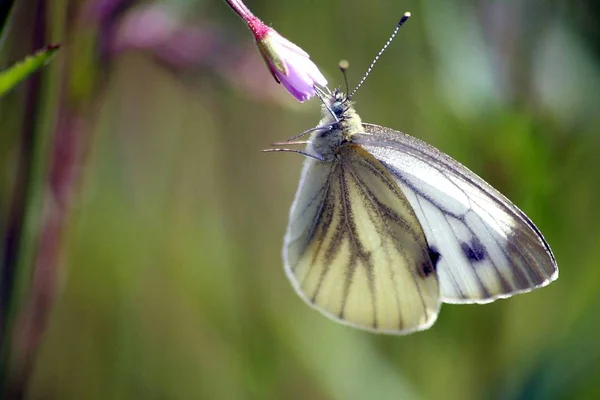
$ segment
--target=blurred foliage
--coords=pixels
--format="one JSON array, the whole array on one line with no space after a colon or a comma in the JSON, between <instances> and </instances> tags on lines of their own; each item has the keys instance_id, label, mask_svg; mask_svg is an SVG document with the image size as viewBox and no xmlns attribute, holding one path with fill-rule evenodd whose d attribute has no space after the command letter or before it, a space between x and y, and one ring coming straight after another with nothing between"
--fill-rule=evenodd
<instances>
[{"instance_id":1,"label":"blurred foliage","mask_svg":"<svg viewBox=\"0 0 600 400\"><path fill-rule=\"evenodd\" d=\"M0 96L15 86L23 80L43 66L48 62L59 47L55 45L50 45L29 56L5 70L0 72Z\"/></svg>"},{"instance_id":2,"label":"blurred foliage","mask_svg":"<svg viewBox=\"0 0 600 400\"><path fill-rule=\"evenodd\" d=\"M72 204L65 218L64 254L55 284L58 290L26 389L28 399L381 399L414 398L583 399L600 397L600 272L596 251L600 245L600 38L598 1L525 0L518 2L475 0L412 0L400 3L383 0L246 1L259 17L309 52L333 85L344 85L336 63L342 58L350 60L349 82L356 83L405 10L413 14L355 98L361 119L411 133L452 155L502 191L534 220L554 250L561 273L559 280L543 290L486 305L444 305L437 323L428 331L404 337L379 336L339 326L302 304L282 271L281 244L302 161L298 155L260 154L260 149L315 125L319 119L317 99L299 107L272 81L263 65L232 55L252 44L246 28L222 1L168 0L157 2L61 0L45 8L47 39L65 44L47 75L35 121L45 129L58 128L63 117L76 122L74 137L85 141ZM15 173L19 157L41 157L37 152L19 153L26 94L21 89L0 101L0 223L10 220L9 198L21 178ZM23 31L34 26L25 6L3 49L0 66L25 54L30 45ZM38 149L60 159L60 152L38 143ZM37 216L28 217L35 231Z\"/></svg>"}]
</instances>

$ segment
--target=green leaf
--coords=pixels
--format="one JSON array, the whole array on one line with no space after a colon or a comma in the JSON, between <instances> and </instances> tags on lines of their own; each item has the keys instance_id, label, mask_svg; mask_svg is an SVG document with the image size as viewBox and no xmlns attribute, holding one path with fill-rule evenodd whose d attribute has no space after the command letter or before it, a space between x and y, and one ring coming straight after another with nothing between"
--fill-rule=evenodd
<instances>
[{"instance_id":1,"label":"green leaf","mask_svg":"<svg viewBox=\"0 0 600 400\"><path fill-rule=\"evenodd\" d=\"M16 64L4 71L0 72L0 96L3 95L28 76L46 64L53 56L55 52L59 49L60 45L48 45L48 46L27 57L22 61Z\"/></svg>"}]
</instances>

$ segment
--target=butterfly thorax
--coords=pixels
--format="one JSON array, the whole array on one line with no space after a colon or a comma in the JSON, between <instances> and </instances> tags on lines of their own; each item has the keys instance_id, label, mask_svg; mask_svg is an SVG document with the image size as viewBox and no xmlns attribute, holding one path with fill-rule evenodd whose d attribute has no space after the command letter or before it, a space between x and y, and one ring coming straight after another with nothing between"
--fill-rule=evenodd
<instances>
[{"instance_id":1,"label":"butterfly thorax","mask_svg":"<svg viewBox=\"0 0 600 400\"><path fill-rule=\"evenodd\" d=\"M327 101L322 107L323 117L318 126L325 129L315 131L311 136L308 148L313 152L326 161L334 161L339 153L339 147L351 142L352 135L363 131L361 119L355 111L352 103L345 94L336 91Z\"/></svg>"}]
</instances>

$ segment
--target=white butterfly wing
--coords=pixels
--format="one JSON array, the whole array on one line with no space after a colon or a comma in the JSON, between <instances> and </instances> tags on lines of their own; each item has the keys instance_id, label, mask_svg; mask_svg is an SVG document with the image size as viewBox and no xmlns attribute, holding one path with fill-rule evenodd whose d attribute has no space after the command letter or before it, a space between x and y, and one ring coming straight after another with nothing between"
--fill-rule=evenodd
<instances>
[{"instance_id":1,"label":"white butterfly wing","mask_svg":"<svg viewBox=\"0 0 600 400\"><path fill-rule=\"evenodd\" d=\"M290 218L283 251L286 272L297 292L309 304L331 318L348 325L377 332L403 334L428 328L435 321L440 305L438 280L430 258L424 233L412 208L391 176L376 159L358 146L349 145L340 147L337 161L323 162L306 159L297 193L290 212Z\"/></svg>"},{"instance_id":2,"label":"white butterfly wing","mask_svg":"<svg viewBox=\"0 0 600 400\"><path fill-rule=\"evenodd\" d=\"M468 169L450 157L424 142L403 133L375 125L363 124L364 133L354 135L351 141L362 146L386 167L401 188L414 210L422 226L432 252L439 254L437 266L442 301L449 303L485 303L546 285L559 277L555 259L543 236L530 219L504 196Z\"/></svg>"}]
</instances>

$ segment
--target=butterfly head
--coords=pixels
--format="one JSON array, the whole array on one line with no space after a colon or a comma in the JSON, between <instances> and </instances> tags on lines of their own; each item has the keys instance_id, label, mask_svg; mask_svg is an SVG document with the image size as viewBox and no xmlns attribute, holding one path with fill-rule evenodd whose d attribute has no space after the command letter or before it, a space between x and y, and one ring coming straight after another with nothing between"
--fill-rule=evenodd
<instances>
[{"instance_id":1,"label":"butterfly head","mask_svg":"<svg viewBox=\"0 0 600 400\"><path fill-rule=\"evenodd\" d=\"M354 133L362 132L362 124L360 118L354 109L353 104L347 95L338 89L323 99L323 117L318 126L324 129L317 129L311 137L311 148L318 156L324 160L331 160L335 158L340 147L347 143L351 142L351 138Z\"/></svg>"},{"instance_id":2,"label":"butterfly head","mask_svg":"<svg viewBox=\"0 0 600 400\"><path fill-rule=\"evenodd\" d=\"M353 103L345 92L344 94L339 88L333 91L329 96L323 99L323 106L322 108L323 118L318 125L330 127L329 132L333 132L342 135L345 139L349 139L350 134L357 130L361 131L361 123L360 118L356 112Z\"/></svg>"},{"instance_id":3,"label":"butterfly head","mask_svg":"<svg viewBox=\"0 0 600 400\"><path fill-rule=\"evenodd\" d=\"M322 112L327 124L333 125L337 122L342 122L350 117L349 112L353 107L353 104L347 94L342 92L339 88L333 91L328 97L323 98Z\"/></svg>"},{"instance_id":4,"label":"butterfly head","mask_svg":"<svg viewBox=\"0 0 600 400\"><path fill-rule=\"evenodd\" d=\"M344 113L350 106L351 108L351 103L347 95L343 93L338 89L336 89L331 97L330 102L330 108L334 115L338 117L338 119L342 119L344 117Z\"/></svg>"}]
</instances>

